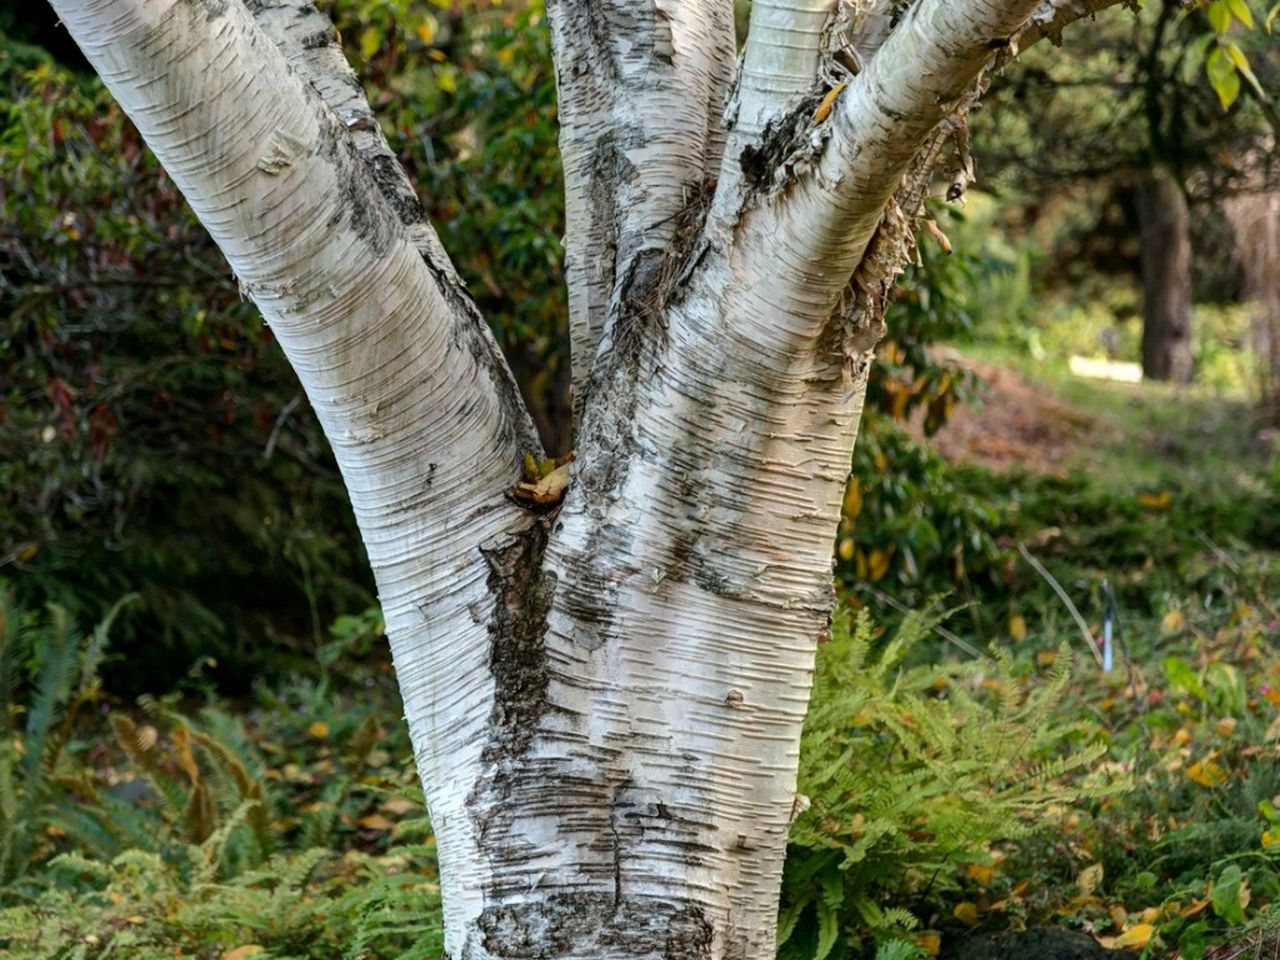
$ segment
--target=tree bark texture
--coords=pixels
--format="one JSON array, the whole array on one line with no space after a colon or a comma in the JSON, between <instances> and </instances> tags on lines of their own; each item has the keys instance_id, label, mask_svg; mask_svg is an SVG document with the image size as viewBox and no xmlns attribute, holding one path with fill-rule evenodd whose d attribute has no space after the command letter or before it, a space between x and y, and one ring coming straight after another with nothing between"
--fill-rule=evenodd
<instances>
[{"instance_id":1,"label":"tree bark texture","mask_svg":"<svg viewBox=\"0 0 1280 960\"><path fill-rule=\"evenodd\" d=\"M577 441L571 484L563 503L532 510L510 495L538 441L501 354L458 279L319 13L293 0L52 0L66 25L206 225L290 358L334 448L373 564L440 856L447 952L456 960L761 960L773 956L780 877L795 796L798 749L817 643L832 610L831 547L886 297L906 261L941 137L961 106L1017 47L1107 5L1101 0L920 0L905 10L877 0L758 0L737 80L731 0L548 0L561 108L569 229L567 238Z\"/></svg>"},{"instance_id":2,"label":"tree bark texture","mask_svg":"<svg viewBox=\"0 0 1280 960\"><path fill-rule=\"evenodd\" d=\"M1149 379L1187 384L1193 379L1191 250L1190 217L1185 192L1172 173L1156 167L1139 185L1136 199L1142 238L1143 310L1142 354L1144 375Z\"/></svg>"}]
</instances>

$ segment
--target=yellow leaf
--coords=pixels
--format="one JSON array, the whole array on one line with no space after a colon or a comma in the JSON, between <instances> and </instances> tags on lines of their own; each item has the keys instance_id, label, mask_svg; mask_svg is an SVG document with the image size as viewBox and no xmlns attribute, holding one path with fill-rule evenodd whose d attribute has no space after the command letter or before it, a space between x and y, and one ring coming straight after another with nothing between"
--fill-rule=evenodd
<instances>
[{"instance_id":1,"label":"yellow leaf","mask_svg":"<svg viewBox=\"0 0 1280 960\"><path fill-rule=\"evenodd\" d=\"M360 39L360 47L362 55L366 59L370 59L378 52L382 45L382 39L381 35L377 29L373 27L368 27L362 33Z\"/></svg>"},{"instance_id":2,"label":"yellow leaf","mask_svg":"<svg viewBox=\"0 0 1280 960\"><path fill-rule=\"evenodd\" d=\"M917 935L915 939L915 944L923 950L928 957L935 957L939 955L941 946L941 938L939 934L930 932Z\"/></svg>"},{"instance_id":3,"label":"yellow leaf","mask_svg":"<svg viewBox=\"0 0 1280 960\"><path fill-rule=\"evenodd\" d=\"M1215 729L1221 736L1229 736L1235 731L1237 724L1236 718L1230 717L1225 717L1218 720L1215 724Z\"/></svg>"},{"instance_id":4,"label":"yellow leaf","mask_svg":"<svg viewBox=\"0 0 1280 960\"><path fill-rule=\"evenodd\" d=\"M367 829L379 831L389 831L395 828L395 824L390 820L381 814L376 813L363 817L358 821L359 825Z\"/></svg>"},{"instance_id":5,"label":"yellow leaf","mask_svg":"<svg viewBox=\"0 0 1280 960\"><path fill-rule=\"evenodd\" d=\"M1164 615L1161 622L1162 630L1166 633L1174 633L1179 631L1185 627L1186 623L1185 615L1181 611L1175 610L1171 610Z\"/></svg>"},{"instance_id":6,"label":"yellow leaf","mask_svg":"<svg viewBox=\"0 0 1280 960\"><path fill-rule=\"evenodd\" d=\"M142 925L145 921L141 915L133 915L126 918L126 923L133 925Z\"/></svg>"},{"instance_id":7,"label":"yellow leaf","mask_svg":"<svg viewBox=\"0 0 1280 960\"><path fill-rule=\"evenodd\" d=\"M1191 741L1191 733L1187 728L1183 727L1178 730L1174 735L1171 741L1172 744L1179 747L1184 746Z\"/></svg>"},{"instance_id":8,"label":"yellow leaf","mask_svg":"<svg viewBox=\"0 0 1280 960\"><path fill-rule=\"evenodd\" d=\"M1266 851L1273 845L1280 843L1280 828L1273 828L1263 833L1261 840L1261 848Z\"/></svg>"},{"instance_id":9,"label":"yellow leaf","mask_svg":"<svg viewBox=\"0 0 1280 960\"><path fill-rule=\"evenodd\" d=\"M1206 899L1196 900L1187 906L1179 910L1179 915L1184 918L1188 918L1193 917L1204 911L1210 904L1211 900L1207 898Z\"/></svg>"},{"instance_id":10,"label":"yellow leaf","mask_svg":"<svg viewBox=\"0 0 1280 960\"><path fill-rule=\"evenodd\" d=\"M383 803L381 808L384 812L399 816L406 814L418 808L417 804L405 797L394 797Z\"/></svg>"},{"instance_id":11,"label":"yellow leaf","mask_svg":"<svg viewBox=\"0 0 1280 960\"><path fill-rule=\"evenodd\" d=\"M855 552L855 544L852 538L842 538L838 546L838 556L841 561L847 562L853 559Z\"/></svg>"},{"instance_id":12,"label":"yellow leaf","mask_svg":"<svg viewBox=\"0 0 1280 960\"><path fill-rule=\"evenodd\" d=\"M1151 923L1140 923L1131 927L1113 940L1111 944L1113 948L1123 948L1137 951L1145 947L1153 937L1155 929Z\"/></svg>"},{"instance_id":13,"label":"yellow leaf","mask_svg":"<svg viewBox=\"0 0 1280 960\"><path fill-rule=\"evenodd\" d=\"M859 481L855 478L850 478L847 485L842 510L844 518L851 521L856 519L862 511L863 501Z\"/></svg>"},{"instance_id":14,"label":"yellow leaf","mask_svg":"<svg viewBox=\"0 0 1280 960\"><path fill-rule=\"evenodd\" d=\"M1186 769L1186 776L1199 785L1210 788L1219 786L1228 779L1228 774L1222 767L1211 760L1206 760L1191 764Z\"/></svg>"},{"instance_id":15,"label":"yellow leaf","mask_svg":"<svg viewBox=\"0 0 1280 960\"><path fill-rule=\"evenodd\" d=\"M1090 897L1103 881L1104 869L1102 863L1095 863L1085 868L1076 878L1076 883L1082 897Z\"/></svg>"},{"instance_id":16,"label":"yellow leaf","mask_svg":"<svg viewBox=\"0 0 1280 960\"><path fill-rule=\"evenodd\" d=\"M993 882L995 870L993 866L980 864L969 864L966 871L969 877L983 886L988 886Z\"/></svg>"},{"instance_id":17,"label":"yellow leaf","mask_svg":"<svg viewBox=\"0 0 1280 960\"><path fill-rule=\"evenodd\" d=\"M872 583L881 580L889 572L892 549L886 550L875 549L871 553L868 560L869 573Z\"/></svg>"},{"instance_id":18,"label":"yellow leaf","mask_svg":"<svg viewBox=\"0 0 1280 960\"><path fill-rule=\"evenodd\" d=\"M1057 651L1048 650L1050 651L1041 651L1037 653L1036 658L1037 664L1042 667L1048 667L1053 665L1059 657Z\"/></svg>"},{"instance_id":19,"label":"yellow leaf","mask_svg":"<svg viewBox=\"0 0 1280 960\"><path fill-rule=\"evenodd\" d=\"M1012 638L1019 641L1026 639L1027 633L1027 625L1024 617L1019 614L1015 614L1009 618L1009 632Z\"/></svg>"},{"instance_id":20,"label":"yellow leaf","mask_svg":"<svg viewBox=\"0 0 1280 960\"><path fill-rule=\"evenodd\" d=\"M962 923L970 927L974 927L979 923L980 919L978 908L974 903L966 901L957 904L953 910L953 916Z\"/></svg>"},{"instance_id":21,"label":"yellow leaf","mask_svg":"<svg viewBox=\"0 0 1280 960\"><path fill-rule=\"evenodd\" d=\"M247 960L247 958L262 954L266 952L263 946L255 944L246 944L227 951L222 954L221 960Z\"/></svg>"},{"instance_id":22,"label":"yellow leaf","mask_svg":"<svg viewBox=\"0 0 1280 960\"><path fill-rule=\"evenodd\" d=\"M1173 495L1168 491L1163 491L1159 493L1143 493L1139 495L1138 500L1141 505L1149 509L1160 511L1167 511L1171 509L1173 502Z\"/></svg>"},{"instance_id":23,"label":"yellow leaf","mask_svg":"<svg viewBox=\"0 0 1280 960\"><path fill-rule=\"evenodd\" d=\"M828 118L837 99L847 85L847 81L840 83L827 92L814 114L814 123L822 123Z\"/></svg>"},{"instance_id":24,"label":"yellow leaf","mask_svg":"<svg viewBox=\"0 0 1280 960\"><path fill-rule=\"evenodd\" d=\"M415 31L419 39L426 45L430 45L434 42L437 32L437 24L433 16L428 15L424 20L420 22Z\"/></svg>"},{"instance_id":25,"label":"yellow leaf","mask_svg":"<svg viewBox=\"0 0 1280 960\"><path fill-rule=\"evenodd\" d=\"M308 732L310 736L318 740L322 740L328 737L330 732L330 727L325 721L317 720L308 727Z\"/></svg>"}]
</instances>

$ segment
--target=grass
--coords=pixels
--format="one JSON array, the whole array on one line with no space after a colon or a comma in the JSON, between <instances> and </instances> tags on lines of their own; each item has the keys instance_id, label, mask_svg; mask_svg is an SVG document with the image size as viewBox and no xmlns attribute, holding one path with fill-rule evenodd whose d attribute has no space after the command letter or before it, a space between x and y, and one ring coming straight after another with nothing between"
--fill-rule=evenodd
<instances>
[{"instance_id":1,"label":"grass","mask_svg":"<svg viewBox=\"0 0 1280 960\"><path fill-rule=\"evenodd\" d=\"M1078 378L1069 372L1065 362L1049 357L1038 360L1003 346L988 344L965 344L962 353L986 365L1011 370L1096 424L1095 431L1081 441L1068 467L1088 473L1091 482L1114 487L1157 486L1171 478L1203 484L1208 489L1220 489L1225 482L1256 490L1257 477L1268 470L1279 448L1265 437L1265 425L1252 404L1242 397L1231 397L1207 387L1183 387L1151 382L1133 384Z\"/></svg>"}]
</instances>

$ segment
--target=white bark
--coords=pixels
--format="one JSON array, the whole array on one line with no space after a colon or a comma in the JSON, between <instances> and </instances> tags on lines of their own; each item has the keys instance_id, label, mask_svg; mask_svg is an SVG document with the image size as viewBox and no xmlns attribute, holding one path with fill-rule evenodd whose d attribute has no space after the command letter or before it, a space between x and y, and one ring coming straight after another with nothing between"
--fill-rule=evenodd
<instances>
[{"instance_id":1,"label":"white bark","mask_svg":"<svg viewBox=\"0 0 1280 960\"><path fill-rule=\"evenodd\" d=\"M530 521L505 495L518 476L520 454L537 444L488 329L452 302L384 199L345 128L283 59L237 0L58 0L54 5L72 34L208 228L289 357L334 448L375 573L410 727L439 838L443 869L452 882L449 912L468 912L467 900L481 897L483 858L464 807L493 706L495 682L488 666L497 601L481 549L495 550L517 540Z\"/></svg>"},{"instance_id":2,"label":"white bark","mask_svg":"<svg viewBox=\"0 0 1280 960\"><path fill-rule=\"evenodd\" d=\"M684 210L704 194L706 179L716 171L723 148L723 112L735 62L733 0L553 0L547 5L556 63L566 204L565 271L568 282L575 419L580 422L597 353L609 347L619 323L657 323L653 305Z\"/></svg>"},{"instance_id":3,"label":"white bark","mask_svg":"<svg viewBox=\"0 0 1280 960\"><path fill-rule=\"evenodd\" d=\"M535 436L488 330L474 311L325 28L307 7L237 0L52 0L68 27L209 229L287 352L334 446L375 572L440 851L447 948L454 960L547 957L589 960L764 960L772 955L779 883L816 640L831 610L831 548L883 301L909 242L910 222L891 203L925 141L992 62L1009 56L1022 28L1031 40L1105 4L1098 0L919 0L886 38L883 20L864 22L856 77L820 112L833 0L757 0L727 148L719 121L734 51L729 0L551 0L569 211L568 257L579 434L572 489L558 511L535 517L509 500L522 452L536 449ZM707 223L708 179L721 172Z\"/></svg>"}]
</instances>

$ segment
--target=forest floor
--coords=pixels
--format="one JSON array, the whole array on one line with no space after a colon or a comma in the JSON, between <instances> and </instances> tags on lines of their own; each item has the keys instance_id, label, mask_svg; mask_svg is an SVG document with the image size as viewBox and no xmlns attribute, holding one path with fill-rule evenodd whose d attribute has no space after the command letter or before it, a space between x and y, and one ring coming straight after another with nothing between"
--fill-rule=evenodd
<instances>
[{"instance_id":1,"label":"forest floor","mask_svg":"<svg viewBox=\"0 0 1280 960\"><path fill-rule=\"evenodd\" d=\"M967 345L961 350L946 348L946 358L974 374L979 382L975 399L958 407L944 429L934 437L924 439L920 416L911 423L910 430L950 463L969 463L998 473L1016 469L1061 476L1079 470L1099 479L1123 478L1127 483L1158 482L1171 471L1188 472L1221 481L1225 472L1237 481L1264 469L1280 452L1280 430L1261 423L1253 407L1241 399L1221 396L1200 388L1181 388L1150 382L1135 384L1075 377L1061 364L1018 356L990 347Z\"/></svg>"}]
</instances>

